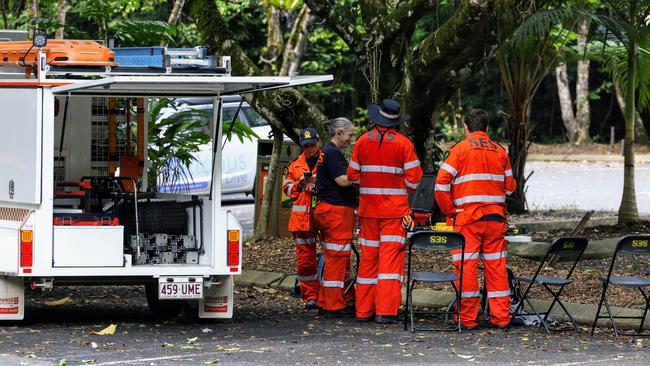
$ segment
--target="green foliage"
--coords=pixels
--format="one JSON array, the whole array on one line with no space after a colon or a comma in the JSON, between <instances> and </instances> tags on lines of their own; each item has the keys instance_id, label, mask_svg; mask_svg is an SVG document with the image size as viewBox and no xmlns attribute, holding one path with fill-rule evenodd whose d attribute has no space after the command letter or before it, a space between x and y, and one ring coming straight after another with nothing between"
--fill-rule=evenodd
<instances>
[{"instance_id":1,"label":"green foliage","mask_svg":"<svg viewBox=\"0 0 650 366\"><path fill-rule=\"evenodd\" d=\"M176 33L176 28L163 21L135 20L127 20L125 21L117 21L111 24L111 30L113 34L120 42L120 47L138 46L157 45L163 42L167 44L174 41L174 37Z\"/></svg>"}]
</instances>

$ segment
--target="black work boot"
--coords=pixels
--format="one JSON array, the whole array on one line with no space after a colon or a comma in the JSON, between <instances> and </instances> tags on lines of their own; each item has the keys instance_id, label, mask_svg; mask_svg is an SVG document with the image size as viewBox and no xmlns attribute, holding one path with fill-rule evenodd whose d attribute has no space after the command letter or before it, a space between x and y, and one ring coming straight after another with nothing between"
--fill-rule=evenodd
<instances>
[{"instance_id":1,"label":"black work boot","mask_svg":"<svg viewBox=\"0 0 650 366\"><path fill-rule=\"evenodd\" d=\"M374 320L376 323L383 324L396 324L398 321L396 316L387 316L377 315L379 316L375 316Z\"/></svg>"}]
</instances>

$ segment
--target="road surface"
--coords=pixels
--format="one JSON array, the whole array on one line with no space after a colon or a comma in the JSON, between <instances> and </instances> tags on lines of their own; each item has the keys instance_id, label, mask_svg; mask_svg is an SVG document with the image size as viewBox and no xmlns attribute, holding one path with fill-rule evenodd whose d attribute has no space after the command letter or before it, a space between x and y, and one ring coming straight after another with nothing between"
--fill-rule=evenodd
<instances>
[{"instance_id":1,"label":"road surface","mask_svg":"<svg viewBox=\"0 0 650 366\"><path fill-rule=\"evenodd\" d=\"M33 292L28 305L28 320L18 324L9 323L0 327L0 364L4 366L19 365L191 365L221 364L266 365L311 365L315 364L376 365L400 364L427 365L431 364L468 365L479 363L489 365L646 365L650 363L649 340L632 338L614 339L604 328L598 336L560 332L548 335L543 329L521 328L504 331L487 328L459 334L454 332L422 333L405 332L401 325L386 326L373 323L359 323L352 319L329 319L317 315L316 311L305 311L300 301L279 290L238 288L236 298L235 317L231 320L194 324L181 317L169 319L156 319L149 314L142 288L99 287L95 288L56 288L50 293ZM102 336L93 334L111 324L116 324L115 334ZM64 305L48 306L43 301L70 297Z\"/></svg>"}]
</instances>

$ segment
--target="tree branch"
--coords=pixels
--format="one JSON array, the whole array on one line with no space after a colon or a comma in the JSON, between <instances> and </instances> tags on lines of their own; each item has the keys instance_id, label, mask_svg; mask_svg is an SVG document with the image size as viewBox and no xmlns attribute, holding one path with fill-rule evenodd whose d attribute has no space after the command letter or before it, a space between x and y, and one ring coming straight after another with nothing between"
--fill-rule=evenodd
<instances>
[{"instance_id":1,"label":"tree branch","mask_svg":"<svg viewBox=\"0 0 650 366\"><path fill-rule=\"evenodd\" d=\"M317 17L325 21L328 26L340 37L341 37L348 46L357 53L360 51L362 46L361 41L363 36L356 28L355 24L351 23L341 12L336 10L334 4L331 0L305 0L304 2Z\"/></svg>"},{"instance_id":2,"label":"tree branch","mask_svg":"<svg viewBox=\"0 0 650 366\"><path fill-rule=\"evenodd\" d=\"M364 24L368 34L371 29L375 33L379 34L383 34L383 29L376 29L377 25L378 26L383 28L384 22L379 22L388 16L386 6L386 0L359 0L359 5L364 23Z\"/></svg>"},{"instance_id":3,"label":"tree branch","mask_svg":"<svg viewBox=\"0 0 650 366\"><path fill-rule=\"evenodd\" d=\"M427 14L430 10L434 9L439 2L439 0L407 0L398 7L387 19L382 25L385 38L389 39L393 39L405 30L413 27L417 21Z\"/></svg>"}]
</instances>

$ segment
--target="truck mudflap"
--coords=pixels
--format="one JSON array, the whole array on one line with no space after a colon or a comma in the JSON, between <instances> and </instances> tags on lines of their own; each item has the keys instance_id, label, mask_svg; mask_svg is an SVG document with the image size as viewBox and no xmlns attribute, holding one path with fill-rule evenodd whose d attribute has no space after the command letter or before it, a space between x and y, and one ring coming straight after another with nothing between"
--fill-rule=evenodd
<instances>
[{"instance_id":1,"label":"truck mudflap","mask_svg":"<svg viewBox=\"0 0 650 366\"><path fill-rule=\"evenodd\" d=\"M228 276L217 276L211 277L209 282L205 283L210 285L204 288L204 296L199 302L199 318L232 318L233 314L234 280L233 275Z\"/></svg>"},{"instance_id":2,"label":"truck mudflap","mask_svg":"<svg viewBox=\"0 0 650 366\"><path fill-rule=\"evenodd\" d=\"M0 279L0 320L22 320L24 317L25 297L24 280L22 277L16 277L2 276Z\"/></svg>"}]
</instances>

